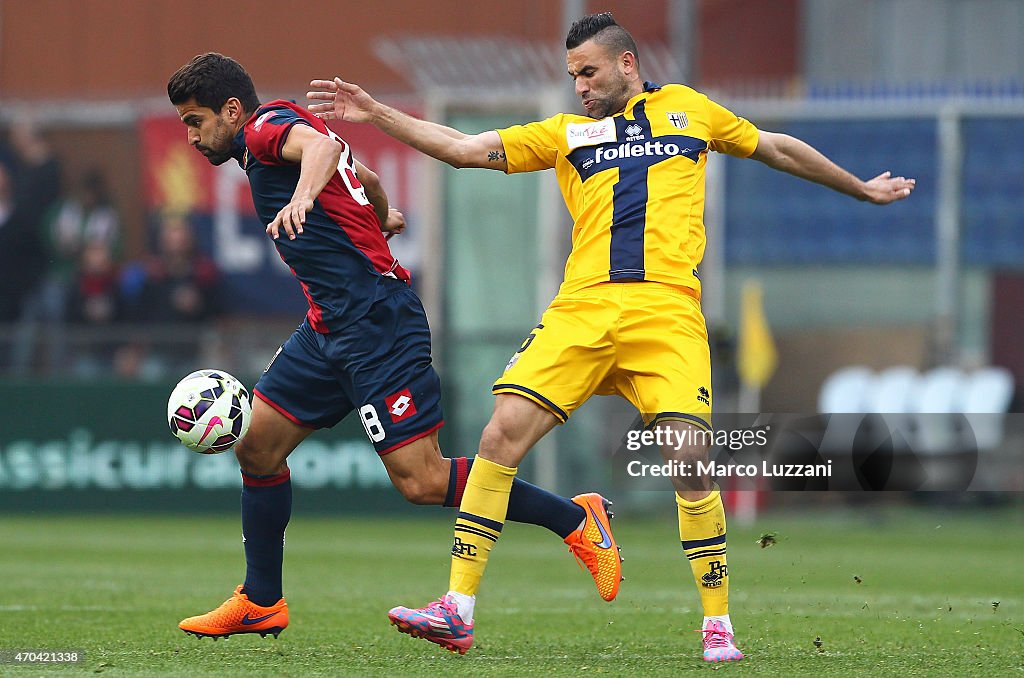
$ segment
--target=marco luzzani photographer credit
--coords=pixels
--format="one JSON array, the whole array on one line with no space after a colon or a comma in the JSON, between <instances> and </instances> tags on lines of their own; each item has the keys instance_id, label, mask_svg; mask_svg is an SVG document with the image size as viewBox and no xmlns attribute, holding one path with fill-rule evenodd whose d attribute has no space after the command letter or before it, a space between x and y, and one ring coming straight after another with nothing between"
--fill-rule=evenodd
<instances>
[{"instance_id":1,"label":"marco luzzani photographer credit","mask_svg":"<svg viewBox=\"0 0 1024 678\"><path fill-rule=\"evenodd\" d=\"M675 459L669 459L660 464L633 459L627 463L626 472L633 477L688 477L709 476L714 478L737 477L755 478L788 477L832 477L832 460L820 464L771 463L763 459L760 464L730 464L715 460L687 462ZM662 426L657 426L642 431L630 430L627 435L626 449L634 453L649 446L678 451L684 446L702 446L737 451L754 446L767 446L769 427L753 430L712 431L689 429L682 431Z\"/></svg>"},{"instance_id":2,"label":"marco luzzani photographer credit","mask_svg":"<svg viewBox=\"0 0 1024 678\"><path fill-rule=\"evenodd\" d=\"M756 479L760 491L965 491L996 492L1015 491L1020 481L1019 466L1020 450L1006 444L993 450L988 443L994 429L1008 442L1019 440L1024 427L1022 415L923 415L910 427L905 420L878 414L834 414L828 415L764 414L756 415L722 415L715 418L719 426L711 430L686 429L682 431L662 424L647 429L639 417L622 438L622 443L611 461L613 476L627 488L642 490L671 490L673 481L709 476L715 480ZM937 454L922 431L933 433L941 428L956 434L956 454ZM705 447L710 449L707 459L688 458L685 451Z\"/></svg>"}]
</instances>

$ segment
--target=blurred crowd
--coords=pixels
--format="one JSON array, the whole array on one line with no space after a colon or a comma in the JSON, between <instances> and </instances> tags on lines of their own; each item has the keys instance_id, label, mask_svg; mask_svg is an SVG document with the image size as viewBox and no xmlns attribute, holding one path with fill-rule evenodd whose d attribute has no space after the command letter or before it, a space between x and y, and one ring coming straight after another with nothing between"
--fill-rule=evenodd
<instances>
[{"instance_id":1,"label":"blurred crowd","mask_svg":"<svg viewBox=\"0 0 1024 678\"><path fill-rule=\"evenodd\" d=\"M89 377L164 377L190 363L203 324L220 316L218 270L212 259L199 249L187 214L164 214L147 230L147 252L135 257L127 256L124 239L126 232L106 175L94 168L70 179L43 134L30 120L21 120L0 134L0 290L0 373L27 374L39 371Z\"/></svg>"}]
</instances>

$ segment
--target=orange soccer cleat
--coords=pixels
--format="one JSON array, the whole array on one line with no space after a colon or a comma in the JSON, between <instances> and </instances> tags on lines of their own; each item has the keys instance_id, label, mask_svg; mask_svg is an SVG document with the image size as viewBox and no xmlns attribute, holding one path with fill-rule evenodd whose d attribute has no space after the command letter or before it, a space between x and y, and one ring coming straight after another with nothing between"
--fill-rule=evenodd
<instances>
[{"instance_id":1,"label":"orange soccer cleat","mask_svg":"<svg viewBox=\"0 0 1024 678\"><path fill-rule=\"evenodd\" d=\"M273 605L264 607L252 603L242 591L243 586L239 584L231 597L216 609L205 614L184 619L179 623L179 627L187 633L198 637L226 638L232 635L247 633L257 633L264 637L270 633L276 638L288 625L289 621L287 604L283 598Z\"/></svg>"},{"instance_id":2,"label":"orange soccer cleat","mask_svg":"<svg viewBox=\"0 0 1024 678\"><path fill-rule=\"evenodd\" d=\"M564 539L570 551L582 566L589 570L596 584L599 593L604 600L611 601L616 597L622 579L621 568L622 558L611 532L610 519L614 515L607 509L612 503L595 493L573 496L572 501L582 507L587 516L582 526Z\"/></svg>"}]
</instances>

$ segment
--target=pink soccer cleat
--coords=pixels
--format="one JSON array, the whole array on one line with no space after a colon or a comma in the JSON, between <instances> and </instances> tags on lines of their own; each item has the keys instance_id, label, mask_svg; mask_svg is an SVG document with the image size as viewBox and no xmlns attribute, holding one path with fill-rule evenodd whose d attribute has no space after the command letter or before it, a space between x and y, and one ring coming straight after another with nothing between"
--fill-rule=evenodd
<instances>
[{"instance_id":1,"label":"pink soccer cleat","mask_svg":"<svg viewBox=\"0 0 1024 678\"><path fill-rule=\"evenodd\" d=\"M459 614L454 600L446 595L423 608L412 609L401 606L393 608L389 611L388 616L391 622L400 632L435 643L450 651L464 654L473 645L473 623L466 624Z\"/></svg>"},{"instance_id":2,"label":"pink soccer cleat","mask_svg":"<svg viewBox=\"0 0 1024 678\"><path fill-rule=\"evenodd\" d=\"M713 620L708 622L703 631L703 660L709 662L734 661L742 660L744 656L740 650L734 645L733 636L720 621Z\"/></svg>"}]
</instances>

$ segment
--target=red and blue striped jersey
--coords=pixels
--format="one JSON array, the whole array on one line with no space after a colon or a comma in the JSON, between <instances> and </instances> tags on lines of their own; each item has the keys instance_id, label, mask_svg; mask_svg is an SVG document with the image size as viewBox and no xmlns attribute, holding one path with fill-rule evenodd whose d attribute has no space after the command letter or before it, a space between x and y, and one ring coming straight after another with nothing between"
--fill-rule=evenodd
<instances>
[{"instance_id":1,"label":"red and blue striped jersey","mask_svg":"<svg viewBox=\"0 0 1024 678\"><path fill-rule=\"evenodd\" d=\"M304 109L288 101L276 100L259 107L235 138L234 155L247 174L257 215L263 224L269 224L283 207L290 202L299 178L300 164L282 159L281 152L293 124L304 124L338 141L343 149L338 169L315 200L313 209L307 213L303 232L292 241L283 233L275 243L278 253L298 280L309 303L308 320L316 332L325 333L339 330L365 314L374 301L385 293L382 283L385 276L409 282L409 274L392 254L381 231L381 224L356 175L355 162L350 146L326 127L325 123Z\"/></svg>"}]
</instances>

